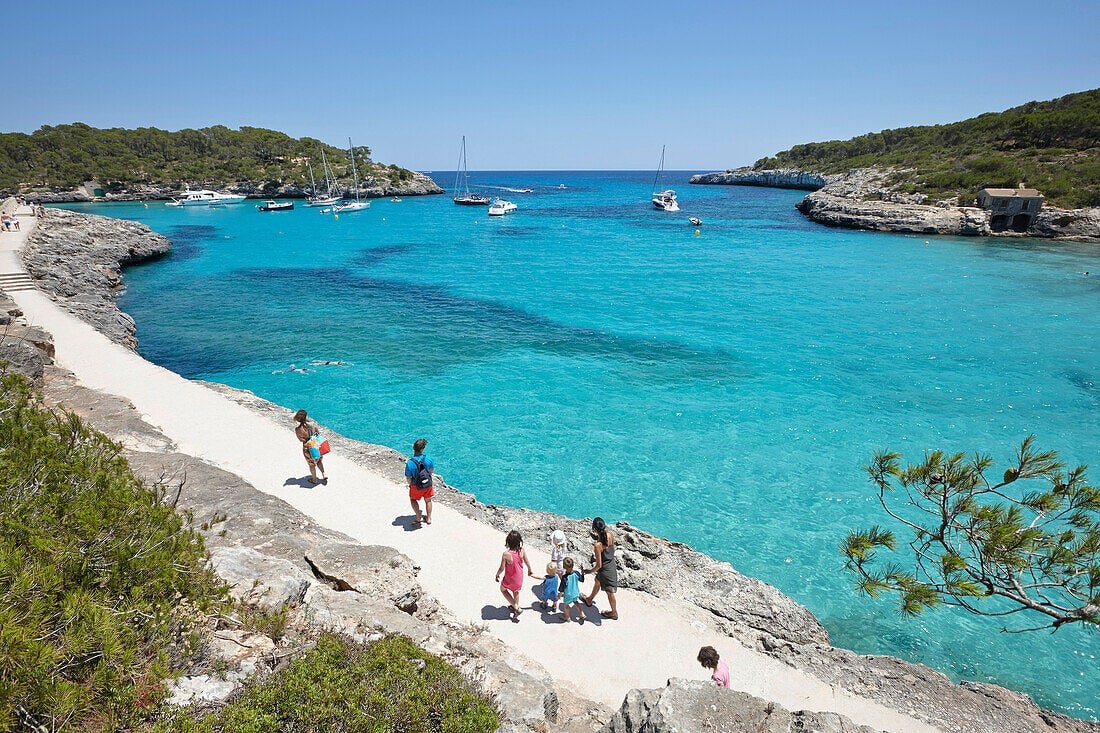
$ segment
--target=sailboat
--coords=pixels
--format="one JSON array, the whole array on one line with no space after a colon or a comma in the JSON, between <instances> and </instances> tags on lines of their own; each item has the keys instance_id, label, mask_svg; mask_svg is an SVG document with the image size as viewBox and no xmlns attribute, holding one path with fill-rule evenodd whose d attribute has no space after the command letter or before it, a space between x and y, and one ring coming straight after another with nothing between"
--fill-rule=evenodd
<instances>
[{"instance_id":1,"label":"sailboat","mask_svg":"<svg viewBox=\"0 0 1100 733\"><path fill-rule=\"evenodd\" d=\"M321 149L323 164L323 170L325 178L325 195L321 196L317 195L312 168L308 163L311 177L311 184L313 184L313 195L307 198L306 205L311 207L324 206L331 206L340 202L341 198L339 195L334 195L332 191L333 187L331 180L324 149Z\"/></svg>"},{"instance_id":2,"label":"sailboat","mask_svg":"<svg viewBox=\"0 0 1100 733\"><path fill-rule=\"evenodd\" d=\"M469 191L466 155L465 137L463 135L459 166L456 172L456 177L453 202L458 205L475 206L485 206L490 203L488 197L473 194ZM460 195L459 188L459 182L463 181L463 191Z\"/></svg>"},{"instance_id":3,"label":"sailboat","mask_svg":"<svg viewBox=\"0 0 1100 733\"><path fill-rule=\"evenodd\" d=\"M349 136L349 148L352 164L355 188L355 195L356 201L341 205L334 205L331 212L335 214L356 212L370 207L370 201L364 202L360 200L359 185L355 160L355 150Z\"/></svg>"},{"instance_id":4,"label":"sailboat","mask_svg":"<svg viewBox=\"0 0 1100 733\"><path fill-rule=\"evenodd\" d=\"M652 201L655 208L668 212L676 212L680 210L676 198L675 190L669 189L657 192L657 187L660 176L663 171L665 156L665 146L662 146L662 150L659 167L656 174L653 186Z\"/></svg>"}]
</instances>

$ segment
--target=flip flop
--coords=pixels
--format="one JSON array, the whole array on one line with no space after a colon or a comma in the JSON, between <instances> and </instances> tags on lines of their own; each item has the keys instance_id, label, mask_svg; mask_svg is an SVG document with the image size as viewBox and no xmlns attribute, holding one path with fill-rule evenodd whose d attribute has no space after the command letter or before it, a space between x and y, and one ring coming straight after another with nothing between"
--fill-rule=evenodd
<instances>
[{"instance_id":1,"label":"flip flop","mask_svg":"<svg viewBox=\"0 0 1100 733\"><path fill-rule=\"evenodd\" d=\"M617 620L617 614L614 614L609 611L604 611L599 614L603 618L613 620Z\"/></svg>"},{"instance_id":2,"label":"flip flop","mask_svg":"<svg viewBox=\"0 0 1100 733\"><path fill-rule=\"evenodd\" d=\"M425 517L425 523L429 525L432 523L430 518Z\"/></svg>"},{"instance_id":3,"label":"flip flop","mask_svg":"<svg viewBox=\"0 0 1100 733\"><path fill-rule=\"evenodd\" d=\"M582 596L581 595L580 599L584 604L584 605L588 607L592 607L594 606L593 602L589 599Z\"/></svg>"}]
</instances>

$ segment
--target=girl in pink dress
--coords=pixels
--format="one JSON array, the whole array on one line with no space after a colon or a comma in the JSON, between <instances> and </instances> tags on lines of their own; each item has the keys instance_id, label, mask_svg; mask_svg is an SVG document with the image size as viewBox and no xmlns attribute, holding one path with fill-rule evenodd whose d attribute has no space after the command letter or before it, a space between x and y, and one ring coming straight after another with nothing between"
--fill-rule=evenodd
<instances>
[{"instance_id":1,"label":"girl in pink dress","mask_svg":"<svg viewBox=\"0 0 1100 733\"><path fill-rule=\"evenodd\" d=\"M496 581L500 582L501 592L509 603L510 614L513 621L517 621L522 610L519 606L519 597L523 581L523 564L527 566L527 574L531 577L535 577L531 564L522 545L522 538L520 532L512 529L506 537L506 550L502 555L501 563L496 574ZM503 581L500 579L503 573Z\"/></svg>"}]
</instances>

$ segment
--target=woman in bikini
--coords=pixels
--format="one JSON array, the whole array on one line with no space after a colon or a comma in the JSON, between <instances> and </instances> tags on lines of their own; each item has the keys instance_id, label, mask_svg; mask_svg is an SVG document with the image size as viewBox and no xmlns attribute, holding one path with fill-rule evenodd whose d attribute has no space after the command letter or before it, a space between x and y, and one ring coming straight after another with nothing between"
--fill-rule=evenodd
<instances>
[{"instance_id":1,"label":"woman in bikini","mask_svg":"<svg viewBox=\"0 0 1100 733\"><path fill-rule=\"evenodd\" d=\"M321 482L317 474L319 468L323 479L327 482L325 471L322 458L313 458L307 445L310 438L317 431L315 427L309 423L306 410L300 409L294 414L294 419L298 423L294 431L296 436L302 444L303 455L309 467L312 483L316 484Z\"/></svg>"},{"instance_id":2,"label":"woman in bikini","mask_svg":"<svg viewBox=\"0 0 1100 733\"><path fill-rule=\"evenodd\" d=\"M593 569L595 576L594 586L590 594L587 598L582 595L581 600L588 606L592 606L594 597L602 588L606 593L610 607L610 611L601 611L601 617L614 620L618 619L617 607L615 594L618 587L617 564L615 556L615 539L612 533L608 531L604 519L597 517L593 520L591 533L595 542L593 550L595 558L595 565Z\"/></svg>"}]
</instances>

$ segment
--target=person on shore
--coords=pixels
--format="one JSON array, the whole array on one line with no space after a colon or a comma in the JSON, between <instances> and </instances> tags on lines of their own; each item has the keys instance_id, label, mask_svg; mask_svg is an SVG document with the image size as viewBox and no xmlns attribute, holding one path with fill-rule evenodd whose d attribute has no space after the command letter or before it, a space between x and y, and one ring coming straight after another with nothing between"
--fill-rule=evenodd
<instances>
[{"instance_id":1,"label":"person on shore","mask_svg":"<svg viewBox=\"0 0 1100 733\"><path fill-rule=\"evenodd\" d=\"M584 573L575 569L572 557L565 557L562 562L563 574L561 582L562 608L564 620L568 623L571 619L570 606L576 611L579 623L583 624L585 620L583 610L580 604L580 586L584 579Z\"/></svg>"},{"instance_id":2,"label":"person on shore","mask_svg":"<svg viewBox=\"0 0 1100 733\"><path fill-rule=\"evenodd\" d=\"M549 562L546 567L546 574L543 581L540 594L542 598L541 606L544 611L557 612L557 602L560 595L560 583L559 568L556 562Z\"/></svg>"},{"instance_id":3,"label":"person on shore","mask_svg":"<svg viewBox=\"0 0 1100 733\"><path fill-rule=\"evenodd\" d=\"M566 538L563 530L555 530L550 534L551 552L551 562L555 564L559 575L563 574L563 567L562 562L566 553Z\"/></svg>"},{"instance_id":4,"label":"person on shore","mask_svg":"<svg viewBox=\"0 0 1100 733\"><path fill-rule=\"evenodd\" d=\"M611 610L601 612L601 617L613 620L618 620L617 606L615 594L618 587L617 564L615 557L615 539L612 533L607 529L605 521L597 516L593 521L591 534L595 542L593 549L595 564L593 570L595 577L593 589L587 598L582 596L582 601L588 606L592 606L594 597L601 590L605 590Z\"/></svg>"},{"instance_id":5,"label":"person on shore","mask_svg":"<svg viewBox=\"0 0 1100 733\"><path fill-rule=\"evenodd\" d=\"M522 610L518 604L523 582L523 566L526 565L528 576L536 578L522 543L521 533L517 530L511 530L506 538L506 550L502 555L501 562L496 574L496 581L500 583L501 592L508 602L512 620L517 622Z\"/></svg>"},{"instance_id":6,"label":"person on shore","mask_svg":"<svg viewBox=\"0 0 1100 733\"><path fill-rule=\"evenodd\" d=\"M408 484L410 503L414 512L414 525L420 527L422 522L422 515L419 501L424 500L423 522L429 525L432 523L432 499L434 495L434 464L431 458L423 453L427 443L426 439L420 438L414 442L413 447L414 455L406 461L405 476Z\"/></svg>"},{"instance_id":7,"label":"person on shore","mask_svg":"<svg viewBox=\"0 0 1100 733\"><path fill-rule=\"evenodd\" d=\"M728 666L726 662L720 658L716 650L710 646L703 646L698 653L697 659L703 667L712 670L711 678L718 686L728 688L730 687L730 676Z\"/></svg>"},{"instance_id":8,"label":"person on shore","mask_svg":"<svg viewBox=\"0 0 1100 733\"><path fill-rule=\"evenodd\" d=\"M319 484L323 479L327 484L327 478L320 453L316 448L311 448L308 444L313 436L318 432L316 426L309 421L306 409L300 409L295 413L294 418L297 423L294 433L302 444L303 455L309 467L312 484ZM322 478L318 478L318 469L320 470Z\"/></svg>"}]
</instances>

